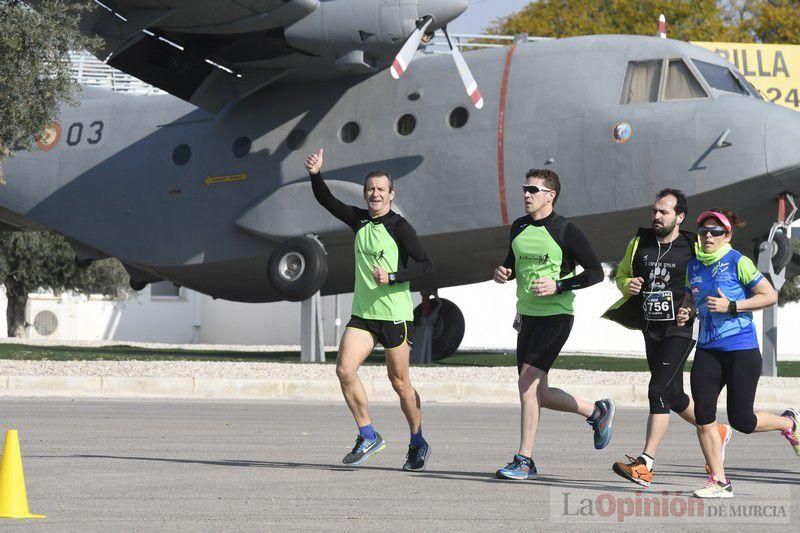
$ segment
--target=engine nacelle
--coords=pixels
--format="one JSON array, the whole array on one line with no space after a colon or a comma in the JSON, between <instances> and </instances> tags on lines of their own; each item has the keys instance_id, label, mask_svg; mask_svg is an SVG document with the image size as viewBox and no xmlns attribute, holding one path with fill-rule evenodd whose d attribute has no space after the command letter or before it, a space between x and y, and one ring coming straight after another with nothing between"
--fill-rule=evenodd
<instances>
[{"instance_id":1,"label":"engine nacelle","mask_svg":"<svg viewBox=\"0 0 800 533\"><path fill-rule=\"evenodd\" d=\"M426 16L432 16L434 21L429 30L431 32L445 25L465 10L467 5L465 0L387 0L371 3L369 8L364 8L365 3L360 0L340 0L336 2L320 3L319 7L312 13L285 29L285 38L291 46L325 58L332 59L337 66L345 70L364 71L388 66L405 41L416 28L416 22Z\"/></svg>"}]
</instances>

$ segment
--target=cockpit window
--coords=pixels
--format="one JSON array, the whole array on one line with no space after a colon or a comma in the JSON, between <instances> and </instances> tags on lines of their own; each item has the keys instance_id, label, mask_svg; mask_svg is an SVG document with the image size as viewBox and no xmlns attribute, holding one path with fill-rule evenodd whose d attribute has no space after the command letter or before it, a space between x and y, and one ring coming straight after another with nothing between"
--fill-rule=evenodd
<instances>
[{"instance_id":1,"label":"cockpit window","mask_svg":"<svg viewBox=\"0 0 800 533\"><path fill-rule=\"evenodd\" d=\"M630 62L627 70L620 103L623 104L630 104L650 102L656 102L658 98L662 64L661 60Z\"/></svg>"},{"instance_id":2,"label":"cockpit window","mask_svg":"<svg viewBox=\"0 0 800 533\"><path fill-rule=\"evenodd\" d=\"M750 83L743 75L737 74L736 76L739 82L745 86L752 96L762 100L764 99L759 90Z\"/></svg>"},{"instance_id":3,"label":"cockpit window","mask_svg":"<svg viewBox=\"0 0 800 533\"><path fill-rule=\"evenodd\" d=\"M683 60L679 59L669 61L666 81L664 89L664 100L673 100L699 98L703 98L707 96L701 85L686 65Z\"/></svg>"},{"instance_id":4,"label":"cockpit window","mask_svg":"<svg viewBox=\"0 0 800 533\"><path fill-rule=\"evenodd\" d=\"M711 87L724 91L744 95L748 95L749 93L732 72L728 68L694 59L694 64Z\"/></svg>"}]
</instances>

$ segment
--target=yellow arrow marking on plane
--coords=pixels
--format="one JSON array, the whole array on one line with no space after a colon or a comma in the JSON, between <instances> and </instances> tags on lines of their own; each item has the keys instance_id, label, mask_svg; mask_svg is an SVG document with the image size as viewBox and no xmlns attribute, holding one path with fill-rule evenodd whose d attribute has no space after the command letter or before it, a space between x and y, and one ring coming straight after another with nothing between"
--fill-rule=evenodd
<instances>
[{"instance_id":1,"label":"yellow arrow marking on plane","mask_svg":"<svg viewBox=\"0 0 800 533\"><path fill-rule=\"evenodd\" d=\"M247 173L242 173L240 174L229 175L219 176L207 176L204 181L205 185L208 186L213 184L222 183L234 182L247 180L248 177Z\"/></svg>"}]
</instances>

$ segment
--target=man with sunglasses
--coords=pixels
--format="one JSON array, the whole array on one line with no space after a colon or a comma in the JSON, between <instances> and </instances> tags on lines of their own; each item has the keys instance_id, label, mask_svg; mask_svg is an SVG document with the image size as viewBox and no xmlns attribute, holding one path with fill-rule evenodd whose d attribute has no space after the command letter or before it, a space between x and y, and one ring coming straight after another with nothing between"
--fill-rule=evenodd
<instances>
[{"instance_id":1,"label":"man with sunglasses","mask_svg":"<svg viewBox=\"0 0 800 533\"><path fill-rule=\"evenodd\" d=\"M548 373L570 333L573 323L573 291L595 284L603 279L602 266L585 235L578 227L553 211L561 189L558 174L548 169L532 169L527 172L523 193L526 215L513 222L508 254L503 264L495 269L494 280L499 284L517 278L517 316L514 327L518 330L517 351L518 383L521 403L521 431L520 446L512 461L496 472L498 478L515 480L534 479L537 475L532 453L541 407L583 415L594 430L594 447L601 450L609 443L615 408L611 399L599 400L593 404L548 385ZM575 276L576 263L585 270Z\"/></svg>"},{"instance_id":2,"label":"man with sunglasses","mask_svg":"<svg viewBox=\"0 0 800 533\"><path fill-rule=\"evenodd\" d=\"M622 477L647 488L652 483L654 460L659 446L665 436L671 410L691 424L695 423L694 404L683 388L683 372L686 361L694 346L692 323L683 328L677 324L676 311L683 299L687 265L693 257L697 234L679 229L687 214L687 200L681 190L666 188L657 193L652 209L652 219L650 228L640 228L635 236L628 244L625 255L619 264L616 277L617 285L623 295L603 316L628 328L643 331L648 365L651 374L648 389L650 414L648 418L644 450L637 458L629 457L629 462L618 461L612 467L613 471ZM726 425L718 425L723 453L732 433L731 428Z\"/></svg>"}]
</instances>

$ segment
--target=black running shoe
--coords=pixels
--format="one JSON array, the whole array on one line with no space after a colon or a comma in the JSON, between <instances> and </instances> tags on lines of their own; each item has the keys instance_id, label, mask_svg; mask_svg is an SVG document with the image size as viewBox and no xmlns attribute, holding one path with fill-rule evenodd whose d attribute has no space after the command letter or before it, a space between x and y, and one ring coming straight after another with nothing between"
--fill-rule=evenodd
<instances>
[{"instance_id":1,"label":"black running shoe","mask_svg":"<svg viewBox=\"0 0 800 533\"><path fill-rule=\"evenodd\" d=\"M406 471L422 471L425 469L427 460L431 454L431 449L426 440L421 446L409 445L407 456L407 459L402 469Z\"/></svg>"},{"instance_id":2,"label":"black running shoe","mask_svg":"<svg viewBox=\"0 0 800 533\"><path fill-rule=\"evenodd\" d=\"M360 435L357 438L353 450L344 457L342 462L347 465L357 466L363 463L372 455L379 452L385 448L385 442L379 433L375 431L375 440L368 440Z\"/></svg>"}]
</instances>

